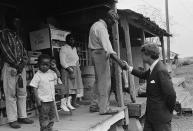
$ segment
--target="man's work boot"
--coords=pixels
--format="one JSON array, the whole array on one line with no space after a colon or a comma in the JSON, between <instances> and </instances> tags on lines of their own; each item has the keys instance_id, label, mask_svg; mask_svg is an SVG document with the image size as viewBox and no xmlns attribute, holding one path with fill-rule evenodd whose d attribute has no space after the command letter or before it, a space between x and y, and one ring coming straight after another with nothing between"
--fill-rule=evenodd
<instances>
[{"instance_id":1,"label":"man's work boot","mask_svg":"<svg viewBox=\"0 0 193 131\"><path fill-rule=\"evenodd\" d=\"M113 115L119 112L118 111L118 110L109 109L108 111L107 109L107 111L103 113L98 113L101 115Z\"/></svg>"},{"instance_id":2,"label":"man's work boot","mask_svg":"<svg viewBox=\"0 0 193 131\"><path fill-rule=\"evenodd\" d=\"M99 112L99 109L98 105L90 105L89 110L91 112Z\"/></svg>"},{"instance_id":3,"label":"man's work boot","mask_svg":"<svg viewBox=\"0 0 193 131\"><path fill-rule=\"evenodd\" d=\"M76 94L72 94L72 104L71 105L76 108L81 107L79 106L81 105L77 104L77 101Z\"/></svg>"},{"instance_id":4,"label":"man's work boot","mask_svg":"<svg viewBox=\"0 0 193 131\"><path fill-rule=\"evenodd\" d=\"M80 105L78 103L74 102L72 102L72 106L76 108L80 107Z\"/></svg>"},{"instance_id":5,"label":"man's work boot","mask_svg":"<svg viewBox=\"0 0 193 131\"><path fill-rule=\"evenodd\" d=\"M12 122L11 123L10 121L9 126L16 129L21 128L20 124L16 121Z\"/></svg>"},{"instance_id":6,"label":"man's work boot","mask_svg":"<svg viewBox=\"0 0 193 131\"><path fill-rule=\"evenodd\" d=\"M18 122L24 124L30 124L34 123L34 121L29 119L30 118L18 118Z\"/></svg>"}]
</instances>

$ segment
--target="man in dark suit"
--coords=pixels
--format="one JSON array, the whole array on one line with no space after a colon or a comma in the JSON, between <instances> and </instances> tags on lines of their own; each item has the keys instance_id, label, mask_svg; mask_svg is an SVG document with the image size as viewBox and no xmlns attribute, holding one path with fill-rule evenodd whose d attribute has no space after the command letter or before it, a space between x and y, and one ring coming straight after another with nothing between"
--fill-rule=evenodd
<instances>
[{"instance_id":1,"label":"man in dark suit","mask_svg":"<svg viewBox=\"0 0 193 131\"><path fill-rule=\"evenodd\" d=\"M142 46L141 50L143 62L148 64L150 66L149 70L145 71L140 71L128 65L128 68L131 73L132 74L140 78L145 79L146 79L147 83L147 90L146 88L147 96L147 103L146 110L145 123L143 131L171 131L171 123L172 115L176 100L176 96L170 76L166 67L159 59L159 49L157 45L151 43L147 43Z\"/></svg>"}]
</instances>

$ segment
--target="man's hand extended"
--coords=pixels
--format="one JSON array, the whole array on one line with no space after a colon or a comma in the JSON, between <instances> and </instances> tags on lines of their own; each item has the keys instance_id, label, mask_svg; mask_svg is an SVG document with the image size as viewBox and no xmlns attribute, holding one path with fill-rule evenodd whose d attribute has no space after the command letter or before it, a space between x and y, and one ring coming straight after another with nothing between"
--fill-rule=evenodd
<instances>
[{"instance_id":1,"label":"man's hand extended","mask_svg":"<svg viewBox=\"0 0 193 131\"><path fill-rule=\"evenodd\" d=\"M113 59L117 64L118 62L118 64L122 69L126 70L126 65L124 61L119 58L118 58L117 54L110 54L110 58Z\"/></svg>"},{"instance_id":2,"label":"man's hand extended","mask_svg":"<svg viewBox=\"0 0 193 131\"><path fill-rule=\"evenodd\" d=\"M71 67L67 67L66 69L69 73L73 73L73 68Z\"/></svg>"},{"instance_id":3,"label":"man's hand extended","mask_svg":"<svg viewBox=\"0 0 193 131\"><path fill-rule=\"evenodd\" d=\"M126 64L126 69L127 67L126 71L127 70L130 72L132 72L133 68L133 66L130 66L126 61L122 61Z\"/></svg>"}]
</instances>

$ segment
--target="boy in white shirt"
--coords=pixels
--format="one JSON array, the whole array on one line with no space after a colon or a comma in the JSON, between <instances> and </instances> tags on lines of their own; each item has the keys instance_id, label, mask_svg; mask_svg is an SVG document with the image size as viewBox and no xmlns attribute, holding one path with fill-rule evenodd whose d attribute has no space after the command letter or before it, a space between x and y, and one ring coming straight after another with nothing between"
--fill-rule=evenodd
<instances>
[{"instance_id":1,"label":"boy in white shirt","mask_svg":"<svg viewBox=\"0 0 193 131\"><path fill-rule=\"evenodd\" d=\"M55 86L57 83L57 76L55 72L50 69L50 56L45 54L41 54L43 55L40 55L39 60L38 58L39 69L35 74L33 78L30 83L30 86L34 88L34 92L36 100L36 102L38 106L39 113L40 131L53 131L54 120L55 116L55 109L54 105L55 95Z\"/></svg>"}]
</instances>

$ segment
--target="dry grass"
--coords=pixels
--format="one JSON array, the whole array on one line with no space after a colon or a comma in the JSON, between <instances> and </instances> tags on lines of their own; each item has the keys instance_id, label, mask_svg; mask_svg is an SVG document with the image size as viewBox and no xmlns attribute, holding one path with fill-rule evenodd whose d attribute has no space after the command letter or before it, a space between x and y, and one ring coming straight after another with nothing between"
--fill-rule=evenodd
<instances>
[{"instance_id":1,"label":"dry grass","mask_svg":"<svg viewBox=\"0 0 193 131\"><path fill-rule=\"evenodd\" d=\"M184 77L185 79L185 83L187 88L193 96L193 64L188 65L179 67L174 70L174 76L177 77Z\"/></svg>"},{"instance_id":2,"label":"dry grass","mask_svg":"<svg viewBox=\"0 0 193 131\"><path fill-rule=\"evenodd\" d=\"M174 72L174 76L177 77L185 77L187 83L193 83L193 64L190 65L182 66L175 69Z\"/></svg>"}]
</instances>

